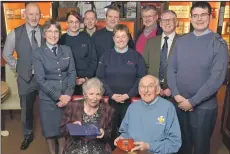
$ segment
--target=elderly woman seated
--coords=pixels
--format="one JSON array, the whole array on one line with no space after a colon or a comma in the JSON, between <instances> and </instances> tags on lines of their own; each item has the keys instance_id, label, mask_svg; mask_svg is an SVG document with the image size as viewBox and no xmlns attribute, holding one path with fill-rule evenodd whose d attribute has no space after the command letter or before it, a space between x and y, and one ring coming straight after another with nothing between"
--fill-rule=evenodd
<instances>
[{"instance_id":1,"label":"elderly woman seated","mask_svg":"<svg viewBox=\"0 0 230 154\"><path fill-rule=\"evenodd\" d=\"M111 117L112 119L113 109L109 105L102 101L102 97L104 90L102 82L97 78L92 78L88 80L83 84L83 91L84 99L79 101L69 102L64 113L61 124L61 131L66 138L66 145L64 150L64 154L102 154L111 153L111 149L108 143L108 141L110 138L112 124ZM99 124L101 135L94 138L89 138L91 139L80 137L74 136L70 136L66 125L69 123L79 124L94 123Z\"/></svg>"}]
</instances>

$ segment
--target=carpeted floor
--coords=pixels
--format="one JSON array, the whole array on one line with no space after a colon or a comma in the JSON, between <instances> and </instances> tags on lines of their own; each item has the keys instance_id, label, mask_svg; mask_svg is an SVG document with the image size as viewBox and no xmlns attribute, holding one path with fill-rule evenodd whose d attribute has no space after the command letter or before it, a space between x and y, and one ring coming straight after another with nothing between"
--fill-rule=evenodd
<instances>
[{"instance_id":1,"label":"carpeted floor","mask_svg":"<svg viewBox=\"0 0 230 154\"><path fill-rule=\"evenodd\" d=\"M30 146L26 151L20 151L20 146L22 138L21 132L20 115L20 111L14 111L14 116L13 120L11 120L8 112L4 113L6 118L6 128L10 133L11 134L7 137L2 137L1 140L1 154L49 154L48 149L46 142L41 133L40 123L38 107L39 103L37 102L35 106L35 123L34 128L35 126L35 138L31 145ZM211 154L230 154L222 143L221 139L220 128L221 117L223 105L224 97L225 87L222 87L219 92L218 94L219 106L219 110L217 122L215 130L212 138L211 145Z\"/></svg>"}]
</instances>

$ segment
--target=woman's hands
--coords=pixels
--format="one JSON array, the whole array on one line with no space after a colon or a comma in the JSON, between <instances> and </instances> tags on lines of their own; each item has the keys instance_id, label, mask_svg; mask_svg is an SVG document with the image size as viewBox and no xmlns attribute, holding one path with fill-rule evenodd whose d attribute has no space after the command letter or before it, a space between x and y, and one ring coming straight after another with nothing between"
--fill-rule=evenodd
<instances>
[{"instance_id":1,"label":"woman's hands","mask_svg":"<svg viewBox=\"0 0 230 154\"><path fill-rule=\"evenodd\" d=\"M104 133L105 133L103 129L101 127L100 129L101 135L96 137L96 138L100 139L104 137Z\"/></svg>"},{"instance_id":2,"label":"woman's hands","mask_svg":"<svg viewBox=\"0 0 230 154\"><path fill-rule=\"evenodd\" d=\"M124 95L120 94L113 94L112 99L117 102L122 103L124 103L125 100L129 99L129 98L128 94L122 94Z\"/></svg>"},{"instance_id":3,"label":"woman's hands","mask_svg":"<svg viewBox=\"0 0 230 154\"><path fill-rule=\"evenodd\" d=\"M58 107L62 107L66 106L69 101L70 101L71 97L68 95L61 95L59 98L59 102L57 104Z\"/></svg>"}]
</instances>

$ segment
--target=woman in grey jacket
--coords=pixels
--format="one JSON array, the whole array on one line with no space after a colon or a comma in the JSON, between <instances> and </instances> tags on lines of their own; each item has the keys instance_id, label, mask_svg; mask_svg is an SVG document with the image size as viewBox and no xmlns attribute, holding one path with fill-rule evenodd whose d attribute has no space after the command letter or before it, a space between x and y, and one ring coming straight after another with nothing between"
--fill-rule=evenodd
<instances>
[{"instance_id":1,"label":"woman in grey jacket","mask_svg":"<svg viewBox=\"0 0 230 154\"><path fill-rule=\"evenodd\" d=\"M39 48L35 49L33 53L33 60L35 72L35 78L39 85L40 114L41 122L41 126L43 135L47 140L49 148L51 154L55 154L55 140L58 140L59 146L59 154L61 154L64 148L65 140L60 133L60 124L63 112L65 107L70 100L74 90L76 75L75 65L71 50L69 47L62 45L56 45L59 40L61 32L61 28L59 23L54 20L47 20L43 26L43 35L46 40L45 44Z\"/></svg>"}]
</instances>

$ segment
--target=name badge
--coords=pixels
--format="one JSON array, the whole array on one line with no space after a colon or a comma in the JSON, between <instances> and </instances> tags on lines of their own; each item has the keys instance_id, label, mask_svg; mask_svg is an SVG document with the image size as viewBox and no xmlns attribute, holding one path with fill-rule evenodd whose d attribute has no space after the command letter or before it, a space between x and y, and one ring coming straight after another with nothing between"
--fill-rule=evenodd
<instances>
[{"instance_id":1,"label":"name badge","mask_svg":"<svg viewBox=\"0 0 230 154\"><path fill-rule=\"evenodd\" d=\"M64 58L63 59L63 60L68 59L71 57L66 57Z\"/></svg>"}]
</instances>

